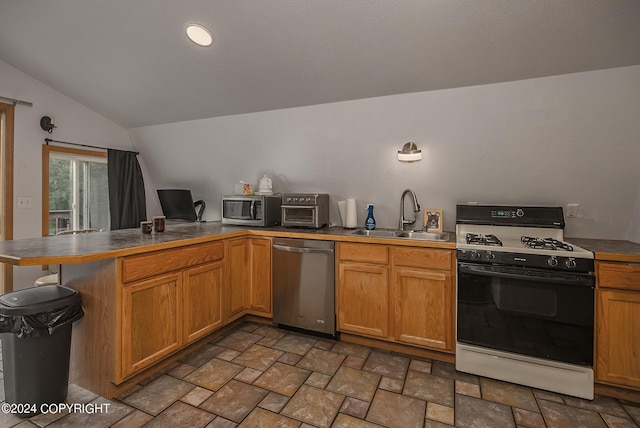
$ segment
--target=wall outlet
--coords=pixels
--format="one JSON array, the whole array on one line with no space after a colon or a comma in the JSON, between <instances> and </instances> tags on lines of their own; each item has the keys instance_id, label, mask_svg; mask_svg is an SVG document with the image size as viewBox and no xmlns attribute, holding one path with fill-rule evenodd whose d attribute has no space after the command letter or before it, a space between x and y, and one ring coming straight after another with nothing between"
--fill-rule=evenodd
<instances>
[{"instance_id":1,"label":"wall outlet","mask_svg":"<svg viewBox=\"0 0 640 428\"><path fill-rule=\"evenodd\" d=\"M28 209L32 208L33 198L29 196L25 197L18 197L17 200L17 208L22 209Z\"/></svg>"},{"instance_id":2,"label":"wall outlet","mask_svg":"<svg viewBox=\"0 0 640 428\"><path fill-rule=\"evenodd\" d=\"M568 204L567 207L567 217L570 218L574 218L578 217L578 211L580 204Z\"/></svg>"}]
</instances>

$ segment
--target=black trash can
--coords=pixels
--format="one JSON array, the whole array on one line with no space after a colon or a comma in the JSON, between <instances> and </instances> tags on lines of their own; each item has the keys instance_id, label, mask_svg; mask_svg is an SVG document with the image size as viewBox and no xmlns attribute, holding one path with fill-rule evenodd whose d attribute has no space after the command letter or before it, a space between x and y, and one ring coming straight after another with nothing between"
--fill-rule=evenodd
<instances>
[{"instance_id":1,"label":"black trash can","mask_svg":"<svg viewBox=\"0 0 640 428\"><path fill-rule=\"evenodd\" d=\"M66 399L68 390L70 347L71 343L72 323L82 318L84 314L80 304L80 294L75 290L57 284L30 288L9 293L0 296L0 338L2 345L2 353L5 395L6 403L15 405L11 412L21 417L29 417L41 412L44 404L62 403Z\"/></svg>"}]
</instances>

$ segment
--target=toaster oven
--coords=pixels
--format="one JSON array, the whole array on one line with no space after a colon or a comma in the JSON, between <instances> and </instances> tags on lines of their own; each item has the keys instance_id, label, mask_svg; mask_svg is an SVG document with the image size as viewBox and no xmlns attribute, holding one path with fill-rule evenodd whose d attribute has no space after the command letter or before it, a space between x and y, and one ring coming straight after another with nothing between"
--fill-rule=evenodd
<instances>
[{"instance_id":1,"label":"toaster oven","mask_svg":"<svg viewBox=\"0 0 640 428\"><path fill-rule=\"evenodd\" d=\"M323 228L329 224L329 194L322 194L297 193L295 194L283 194L281 207L282 217L282 225L290 227Z\"/></svg>"}]
</instances>

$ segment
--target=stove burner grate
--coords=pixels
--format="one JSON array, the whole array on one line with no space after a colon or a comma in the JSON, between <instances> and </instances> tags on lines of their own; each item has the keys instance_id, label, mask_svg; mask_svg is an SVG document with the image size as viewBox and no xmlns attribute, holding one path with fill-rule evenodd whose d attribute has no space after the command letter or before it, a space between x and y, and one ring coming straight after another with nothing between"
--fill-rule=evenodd
<instances>
[{"instance_id":1,"label":"stove burner grate","mask_svg":"<svg viewBox=\"0 0 640 428\"><path fill-rule=\"evenodd\" d=\"M466 233L466 240L467 244L472 244L494 246L503 246L502 242L495 235L491 234L486 235L473 233Z\"/></svg>"},{"instance_id":2,"label":"stove burner grate","mask_svg":"<svg viewBox=\"0 0 640 428\"><path fill-rule=\"evenodd\" d=\"M552 238L543 238L523 236L521 238L521 242L526 246L537 249L556 250L573 251L573 247L569 244Z\"/></svg>"}]
</instances>

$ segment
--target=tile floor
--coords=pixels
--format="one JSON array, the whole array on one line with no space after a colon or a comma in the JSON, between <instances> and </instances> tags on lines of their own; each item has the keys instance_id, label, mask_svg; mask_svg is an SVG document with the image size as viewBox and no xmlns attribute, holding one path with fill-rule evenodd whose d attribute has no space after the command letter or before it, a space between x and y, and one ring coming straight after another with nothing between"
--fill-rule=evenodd
<instances>
[{"instance_id":1,"label":"tile floor","mask_svg":"<svg viewBox=\"0 0 640 428\"><path fill-rule=\"evenodd\" d=\"M43 414L25 420L0 412L0 427L177 427L199 427L218 428L237 427L449 427L637 427L640 422L640 406L601 396L589 401L456 372L453 365L393 353L363 346L312 337L253 323L246 323L176 363L169 372L143 382L127 394L111 401L70 384L67 403L109 404L107 413L67 412Z\"/></svg>"}]
</instances>

